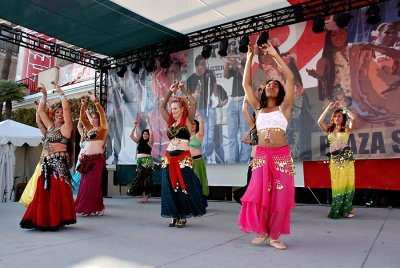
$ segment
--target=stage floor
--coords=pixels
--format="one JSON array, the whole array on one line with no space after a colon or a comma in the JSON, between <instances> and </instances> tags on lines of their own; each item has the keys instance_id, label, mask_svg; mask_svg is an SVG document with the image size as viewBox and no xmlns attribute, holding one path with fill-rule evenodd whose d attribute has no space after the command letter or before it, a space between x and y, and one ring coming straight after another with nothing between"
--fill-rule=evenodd
<instances>
[{"instance_id":1,"label":"stage floor","mask_svg":"<svg viewBox=\"0 0 400 268\"><path fill-rule=\"evenodd\" d=\"M298 268L321 267L337 268L342 267L400 267L400 209L356 207L356 216L351 219L330 220L326 216L331 208L327 206L307 205L298 204L292 213L292 225L291 235L280 238L289 247L284 251L279 251L265 244L258 246L250 244L254 234L246 234L240 231L236 220L241 206L233 202L209 201L208 213L201 218L189 219L186 227L182 229L168 227L169 219L160 217L160 198L152 198L148 204L138 204L139 198L119 197L115 198L105 198L106 210L104 217L87 217L77 216L77 223L57 232L44 232L32 230L24 230L19 227L19 222L25 210L21 203L0 203L0 267L27 268L95 267L104 268L116 267L120 268L131 267L219 267L294 267Z\"/></svg>"}]
</instances>

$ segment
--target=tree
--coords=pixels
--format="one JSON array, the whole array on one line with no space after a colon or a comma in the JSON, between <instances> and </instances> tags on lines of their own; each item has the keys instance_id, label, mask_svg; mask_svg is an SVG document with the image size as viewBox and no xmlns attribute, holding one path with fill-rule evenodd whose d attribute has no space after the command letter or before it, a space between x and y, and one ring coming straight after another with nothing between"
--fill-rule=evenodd
<instances>
[{"instance_id":1,"label":"tree","mask_svg":"<svg viewBox=\"0 0 400 268\"><path fill-rule=\"evenodd\" d=\"M15 101L20 102L24 100L25 95L22 91L22 88L26 87L26 85L21 83L18 83L14 81L6 80L0 80L0 103L6 102L5 103L5 119L9 119L11 118L12 108L12 102ZM3 114L2 108L4 107L0 107L1 108L0 113L0 120L1 122L2 112Z\"/></svg>"}]
</instances>

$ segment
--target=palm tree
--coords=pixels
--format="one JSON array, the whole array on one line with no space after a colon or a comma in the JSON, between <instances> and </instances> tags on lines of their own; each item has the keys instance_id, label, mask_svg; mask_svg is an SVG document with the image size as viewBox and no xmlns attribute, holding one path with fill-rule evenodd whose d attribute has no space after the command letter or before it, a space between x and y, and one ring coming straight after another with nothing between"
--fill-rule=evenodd
<instances>
[{"instance_id":1,"label":"palm tree","mask_svg":"<svg viewBox=\"0 0 400 268\"><path fill-rule=\"evenodd\" d=\"M0 80L0 103L6 102L5 103L5 119L9 119L11 118L12 108L12 102L15 101L20 102L24 100L25 95L22 91L22 87L23 88L27 86L24 84L9 80ZM1 108L0 113L0 122L2 118L3 108L4 107L0 107Z\"/></svg>"}]
</instances>

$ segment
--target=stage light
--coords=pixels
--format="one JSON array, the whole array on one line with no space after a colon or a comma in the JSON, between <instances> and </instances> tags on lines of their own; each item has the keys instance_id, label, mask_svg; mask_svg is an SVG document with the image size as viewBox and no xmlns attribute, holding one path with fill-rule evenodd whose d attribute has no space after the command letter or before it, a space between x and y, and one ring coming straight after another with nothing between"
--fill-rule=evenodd
<instances>
[{"instance_id":1,"label":"stage light","mask_svg":"<svg viewBox=\"0 0 400 268\"><path fill-rule=\"evenodd\" d=\"M380 14L379 16L380 9L378 5L376 4L372 4L368 9L366 13L367 17L368 16L366 21L368 22L366 23L373 25L379 23L379 22L381 19Z\"/></svg>"},{"instance_id":2,"label":"stage light","mask_svg":"<svg viewBox=\"0 0 400 268\"><path fill-rule=\"evenodd\" d=\"M207 59L211 57L212 48L211 45L204 45L201 54L203 57L203 58Z\"/></svg>"},{"instance_id":3,"label":"stage light","mask_svg":"<svg viewBox=\"0 0 400 268\"><path fill-rule=\"evenodd\" d=\"M147 59L144 64L144 69L145 67L146 71L151 72L155 71L156 63L156 61L154 57L151 57Z\"/></svg>"},{"instance_id":4,"label":"stage light","mask_svg":"<svg viewBox=\"0 0 400 268\"><path fill-rule=\"evenodd\" d=\"M346 12L344 13L338 14L335 18L336 25L341 28L346 28L350 22L353 17L350 13Z\"/></svg>"},{"instance_id":5,"label":"stage light","mask_svg":"<svg viewBox=\"0 0 400 268\"><path fill-rule=\"evenodd\" d=\"M164 54L160 56L159 59L160 64L161 68L167 69L169 67L170 63L170 55L168 54Z\"/></svg>"},{"instance_id":6,"label":"stage light","mask_svg":"<svg viewBox=\"0 0 400 268\"><path fill-rule=\"evenodd\" d=\"M220 43L220 47L218 53L221 57L223 57L227 56L228 52L227 54L227 50L229 43L228 45L228 40L222 40Z\"/></svg>"},{"instance_id":7,"label":"stage light","mask_svg":"<svg viewBox=\"0 0 400 268\"><path fill-rule=\"evenodd\" d=\"M263 44L267 43L269 38L269 34L268 31L265 31L263 32L259 35L257 40L256 42L258 46L262 46Z\"/></svg>"},{"instance_id":8,"label":"stage light","mask_svg":"<svg viewBox=\"0 0 400 268\"><path fill-rule=\"evenodd\" d=\"M126 71L127 71L127 67L124 65L125 66L121 66L118 70L117 72L117 76L123 78Z\"/></svg>"},{"instance_id":9,"label":"stage light","mask_svg":"<svg viewBox=\"0 0 400 268\"><path fill-rule=\"evenodd\" d=\"M249 36L245 36L240 40L239 45L239 51L242 53L247 53L248 51L248 47L250 40Z\"/></svg>"},{"instance_id":10,"label":"stage light","mask_svg":"<svg viewBox=\"0 0 400 268\"><path fill-rule=\"evenodd\" d=\"M313 22L312 31L317 34L324 32L325 24L325 19L323 17L319 16L315 17Z\"/></svg>"},{"instance_id":11,"label":"stage light","mask_svg":"<svg viewBox=\"0 0 400 268\"><path fill-rule=\"evenodd\" d=\"M135 74L139 74L141 67L142 69L142 64L140 60L136 60L131 66L131 71Z\"/></svg>"}]
</instances>

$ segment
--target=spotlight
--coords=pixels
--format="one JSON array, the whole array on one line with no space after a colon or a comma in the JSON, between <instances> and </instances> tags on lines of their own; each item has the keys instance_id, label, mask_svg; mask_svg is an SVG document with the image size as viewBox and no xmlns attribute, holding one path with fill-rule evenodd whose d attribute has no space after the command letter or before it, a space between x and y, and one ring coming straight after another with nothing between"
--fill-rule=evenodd
<instances>
[{"instance_id":1,"label":"spotlight","mask_svg":"<svg viewBox=\"0 0 400 268\"><path fill-rule=\"evenodd\" d=\"M347 13L342 13L337 15L335 19L336 25L341 28L346 28L350 22L350 21L353 17L350 13L346 12Z\"/></svg>"},{"instance_id":2,"label":"spotlight","mask_svg":"<svg viewBox=\"0 0 400 268\"><path fill-rule=\"evenodd\" d=\"M118 70L117 72L117 76L123 78L126 71L127 71L127 67L124 65L125 66L121 66Z\"/></svg>"},{"instance_id":3,"label":"spotlight","mask_svg":"<svg viewBox=\"0 0 400 268\"><path fill-rule=\"evenodd\" d=\"M210 58L212 50L212 49L211 45L205 45L204 44L203 49L201 53L202 56L206 59Z\"/></svg>"},{"instance_id":4,"label":"spotlight","mask_svg":"<svg viewBox=\"0 0 400 268\"><path fill-rule=\"evenodd\" d=\"M325 24L325 19L322 17L318 16L316 17L315 17L313 22L312 31L317 34L324 32Z\"/></svg>"},{"instance_id":5,"label":"spotlight","mask_svg":"<svg viewBox=\"0 0 400 268\"><path fill-rule=\"evenodd\" d=\"M268 31L265 31L261 33L258 37L258 38L256 42L258 46L262 46L263 44L267 43L268 39L269 39L269 35Z\"/></svg>"},{"instance_id":6,"label":"spotlight","mask_svg":"<svg viewBox=\"0 0 400 268\"><path fill-rule=\"evenodd\" d=\"M139 74L140 69L142 68L142 64L140 60L136 60L131 66L131 71L135 74Z\"/></svg>"},{"instance_id":7,"label":"spotlight","mask_svg":"<svg viewBox=\"0 0 400 268\"><path fill-rule=\"evenodd\" d=\"M228 55L227 50L229 43L228 45L228 40L222 40L220 43L220 48L218 52L218 54L222 57L226 57Z\"/></svg>"},{"instance_id":8,"label":"spotlight","mask_svg":"<svg viewBox=\"0 0 400 268\"><path fill-rule=\"evenodd\" d=\"M156 61L154 57L151 57L147 59L144 64L144 68L149 72L153 72L155 69L156 65Z\"/></svg>"},{"instance_id":9,"label":"spotlight","mask_svg":"<svg viewBox=\"0 0 400 268\"><path fill-rule=\"evenodd\" d=\"M170 63L170 55L168 54L164 54L159 57L160 66L165 69L169 67Z\"/></svg>"},{"instance_id":10,"label":"spotlight","mask_svg":"<svg viewBox=\"0 0 400 268\"><path fill-rule=\"evenodd\" d=\"M248 51L248 47L250 40L249 36L245 36L240 40L239 45L239 51L243 53L247 53Z\"/></svg>"},{"instance_id":11,"label":"spotlight","mask_svg":"<svg viewBox=\"0 0 400 268\"><path fill-rule=\"evenodd\" d=\"M372 4L368 9L366 13L367 17L368 16L366 21L368 22L366 23L373 25L378 23L381 19L380 14L379 16L380 9L378 5L376 4Z\"/></svg>"}]
</instances>

